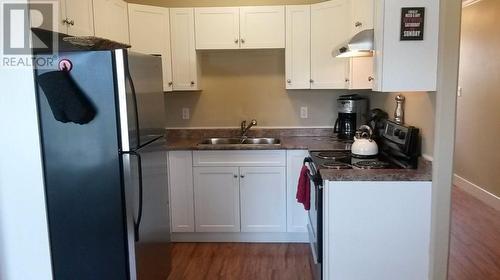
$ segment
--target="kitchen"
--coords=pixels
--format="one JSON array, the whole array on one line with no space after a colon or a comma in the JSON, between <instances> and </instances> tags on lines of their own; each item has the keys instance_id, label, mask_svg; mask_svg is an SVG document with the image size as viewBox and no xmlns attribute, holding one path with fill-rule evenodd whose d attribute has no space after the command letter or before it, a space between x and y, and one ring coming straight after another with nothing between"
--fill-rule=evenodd
<instances>
[{"instance_id":1,"label":"kitchen","mask_svg":"<svg viewBox=\"0 0 500 280\"><path fill-rule=\"evenodd\" d=\"M357 93L371 105L370 109L381 108L393 119L397 92L406 97L405 111L406 124L418 127L422 140L422 152L426 159L416 170L388 170L396 182L409 185L404 191L412 189L423 199L411 199L414 209L422 209L421 215L406 217L418 219L419 223L403 224L392 234L389 226L379 223L381 235L359 235L382 243L393 234L405 235L409 232L420 232L415 238L424 245L417 247L421 253L391 252L402 257L417 258L418 262L407 262L407 270L401 269L400 273L416 270L415 279L421 279L430 273L429 245L431 237L431 174L428 160L432 158L435 102L437 85L439 12L437 4L422 0L413 5L425 8L425 40L404 42L404 47L400 47L401 4L387 5L381 10L367 9L366 2L353 11L367 22L350 17L350 1L335 1L287 6L234 7L230 8L197 8L195 2L188 6L185 1L171 2L169 8L145 5L127 4L128 24L121 24L117 16L100 26L98 16L105 9L97 9L94 2L93 35L132 45L132 50L161 56L164 102L149 100L148 105L166 115L161 128L166 129L166 143L154 147L155 152L164 155L166 168L160 170L168 181L161 191L169 193L170 233L173 242L310 242L307 213L295 198L299 173L310 150L336 150L339 142L344 151L351 144L336 140L333 128L340 111L337 104L341 96ZM360 250L359 254L335 255L344 251L337 244L351 248L348 240L337 243L328 239L328 234L355 234L355 232L327 230L323 242L332 246L323 246L323 279L336 279L353 272L352 280L358 271L350 265L364 255L373 256L374 252ZM379 183L387 181L382 170L355 170L351 171L355 179L344 179L345 170L324 171L326 196L335 201L336 193L346 195L346 201L360 194L342 192L342 186L349 189L353 181L380 191L391 184ZM334 58L332 52L360 32L375 27L375 58ZM242 120L248 120L243 127L249 139L260 138L257 144L233 143L217 144L217 139L240 138ZM325 217L330 213L352 213L348 205L324 203ZM401 279L396 275L388 276L374 264L366 273L380 273L378 279ZM143 229L148 226L148 215L154 219L159 215L148 211L147 200L144 200ZM382 203L366 209L374 214L398 205ZM103 26L123 30L123 26L129 26L130 41L120 41L128 33L106 30ZM331 258L338 258L347 262L339 269L329 267ZM79 21L68 18L65 28L70 32ZM391 201L389 194L400 198L398 191L388 187L386 198ZM322 220L322 227L334 226L339 220ZM356 122L345 136L350 139L359 126ZM394 250L412 251L414 247L394 246ZM219 21L213 19L211 10L223 15ZM381 135L374 131L374 136L391 137L386 130ZM77 76L78 64L73 63L73 75ZM347 230L360 225L345 223ZM145 77L159 76L157 70ZM235 48L251 48L251 50L227 50ZM333 21L341 19L344 25L338 25ZM155 122L159 114L150 114ZM343 35L328 37L329 33ZM105 12L105 16L119 15ZM357 218L369 220L367 215ZM346 207L337 209L327 207Z\"/></svg>"}]
</instances>

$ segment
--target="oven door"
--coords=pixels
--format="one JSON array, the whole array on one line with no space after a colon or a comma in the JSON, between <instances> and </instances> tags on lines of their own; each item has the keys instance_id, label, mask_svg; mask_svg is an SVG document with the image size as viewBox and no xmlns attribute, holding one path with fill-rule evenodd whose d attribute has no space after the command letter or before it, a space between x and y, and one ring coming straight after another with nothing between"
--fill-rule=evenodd
<instances>
[{"instance_id":1,"label":"oven door","mask_svg":"<svg viewBox=\"0 0 500 280\"><path fill-rule=\"evenodd\" d=\"M311 203L310 209L308 212L308 231L310 244L313 258L315 265L315 279L321 279L321 275L322 271L321 267L322 259L322 190L322 181L319 175L314 168L309 163L308 167L310 171L310 191Z\"/></svg>"}]
</instances>

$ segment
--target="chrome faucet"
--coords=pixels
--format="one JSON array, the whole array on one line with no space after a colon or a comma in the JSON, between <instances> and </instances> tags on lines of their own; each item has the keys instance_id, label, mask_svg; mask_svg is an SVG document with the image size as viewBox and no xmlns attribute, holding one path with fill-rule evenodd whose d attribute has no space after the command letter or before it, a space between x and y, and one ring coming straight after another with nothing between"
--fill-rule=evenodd
<instances>
[{"instance_id":1,"label":"chrome faucet","mask_svg":"<svg viewBox=\"0 0 500 280\"><path fill-rule=\"evenodd\" d=\"M254 119L250 122L251 123L247 125L247 122L245 120L241 122L241 138L243 139L247 138L246 134L252 127L257 125L257 121Z\"/></svg>"}]
</instances>

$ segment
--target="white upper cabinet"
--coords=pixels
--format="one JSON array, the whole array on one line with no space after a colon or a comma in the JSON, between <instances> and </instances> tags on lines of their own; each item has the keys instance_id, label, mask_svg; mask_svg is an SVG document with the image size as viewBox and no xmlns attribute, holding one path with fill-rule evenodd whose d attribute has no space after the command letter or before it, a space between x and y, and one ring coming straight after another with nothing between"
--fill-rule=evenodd
<instances>
[{"instance_id":1,"label":"white upper cabinet","mask_svg":"<svg viewBox=\"0 0 500 280\"><path fill-rule=\"evenodd\" d=\"M75 36L94 36L94 30L93 5L92 0L59 0L60 17L59 32L60 32Z\"/></svg>"},{"instance_id":2,"label":"white upper cabinet","mask_svg":"<svg viewBox=\"0 0 500 280\"><path fill-rule=\"evenodd\" d=\"M128 15L127 3L121 0L93 0L94 21L95 29L95 36L104 38L123 43L129 44Z\"/></svg>"},{"instance_id":3,"label":"white upper cabinet","mask_svg":"<svg viewBox=\"0 0 500 280\"><path fill-rule=\"evenodd\" d=\"M241 48L249 49L252 48L256 49L263 48L285 48L285 6L262 6L260 7L240 7L240 36Z\"/></svg>"},{"instance_id":4,"label":"white upper cabinet","mask_svg":"<svg viewBox=\"0 0 500 280\"><path fill-rule=\"evenodd\" d=\"M239 12L239 7L215 7L213 8L195 8L196 45L196 49L237 49L240 47Z\"/></svg>"},{"instance_id":5,"label":"white upper cabinet","mask_svg":"<svg viewBox=\"0 0 500 280\"><path fill-rule=\"evenodd\" d=\"M355 58L351 58L349 62L349 89L372 89L373 85L373 57L357 57Z\"/></svg>"},{"instance_id":6,"label":"white upper cabinet","mask_svg":"<svg viewBox=\"0 0 500 280\"><path fill-rule=\"evenodd\" d=\"M350 5L350 1L346 0L334 0L311 5L311 89L343 89L348 87L349 71L348 72L349 60L344 58L336 58L335 53L351 36L351 31L348 27L351 21Z\"/></svg>"},{"instance_id":7,"label":"white upper cabinet","mask_svg":"<svg viewBox=\"0 0 500 280\"><path fill-rule=\"evenodd\" d=\"M419 91L435 91L437 83L437 69L438 47L439 23L439 1L431 0L378 0L375 5L374 30L375 28L375 51L374 86L372 90L386 92ZM423 40L419 41L400 41L401 17L402 7L425 7L425 24L423 36Z\"/></svg>"},{"instance_id":8,"label":"white upper cabinet","mask_svg":"<svg viewBox=\"0 0 500 280\"><path fill-rule=\"evenodd\" d=\"M349 58L349 70L348 89L372 89L373 85L373 57L361 57L357 58ZM374 0L351 0L351 7L351 37L362 31L368 29L373 29L374 13Z\"/></svg>"},{"instance_id":9,"label":"white upper cabinet","mask_svg":"<svg viewBox=\"0 0 500 280\"><path fill-rule=\"evenodd\" d=\"M350 27L352 31L351 30L351 34L354 35L361 31L368 29L373 29L374 5L374 0L351 0L351 6L352 14Z\"/></svg>"},{"instance_id":10,"label":"white upper cabinet","mask_svg":"<svg viewBox=\"0 0 500 280\"><path fill-rule=\"evenodd\" d=\"M180 91L187 91L200 90L200 72L199 61L195 47L195 35L194 8L171 8L170 12L172 59L173 90Z\"/></svg>"},{"instance_id":11,"label":"white upper cabinet","mask_svg":"<svg viewBox=\"0 0 500 280\"><path fill-rule=\"evenodd\" d=\"M241 232L286 232L286 174L285 167L241 167L240 172Z\"/></svg>"},{"instance_id":12,"label":"white upper cabinet","mask_svg":"<svg viewBox=\"0 0 500 280\"><path fill-rule=\"evenodd\" d=\"M311 77L310 73L311 48L310 41L311 32L310 27L311 20L310 11L310 5L295 5L291 6L286 6L286 45L285 49L286 77L286 89L309 89L311 85L310 82Z\"/></svg>"},{"instance_id":13,"label":"white upper cabinet","mask_svg":"<svg viewBox=\"0 0 500 280\"><path fill-rule=\"evenodd\" d=\"M163 85L164 91L172 91L172 72L171 55L169 9L167 8L133 4L128 4L129 22L130 42L133 51L149 54L157 55L161 55L162 59Z\"/></svg>"},{"instance_id":14,"label":"white upper cabinet","mask_svg":"<svg viewBox=\"0 0 500 280\"><path fill-rule=\"evenodd\" d=\"M196 49L236 49L240 48L248 49L285 48L285 23L284 6L260 6L258 7L223 7L195 8L195 17Z\"/></svg>"}]
</instances>

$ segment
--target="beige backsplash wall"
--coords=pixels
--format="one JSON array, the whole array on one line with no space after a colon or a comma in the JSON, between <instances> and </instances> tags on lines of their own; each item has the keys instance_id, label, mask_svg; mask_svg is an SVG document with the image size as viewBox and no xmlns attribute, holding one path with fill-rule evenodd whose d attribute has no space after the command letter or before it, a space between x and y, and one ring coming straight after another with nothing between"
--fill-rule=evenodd
<instances>
[{"instance_id":1,"label":"beige backsplash wall","mask_svg":"<svg viewBox=\"0 0 500 280\"><path fill-rule=\"evenodd\" d=\"M461 177L500 197L500 178L499 174L500 166L500 109L499 110L500 100L498 72L500 68L500 38L496 29L500 7L500 0L483 0L463 9L459 84L462 88L462 97L457 98L457 117L455 159L455 173Z\"/></svg>"},{"instance_id":2,"label":"beige backsplash wall","mask_svg":"<svg viewBox=\"0 0 500 280\"><path fill-rule=\"evenodd\" d=\"M258 119L259 126L283 127L308 126L333 126L336 116L335 102L339 95L349 93L345 90L285 90L285 71L284 50L226 50L222 51L205 51L200 53L202 72L202 92L176 92L166 94L167 122L167 127L237 127L242 120ZM182 107L191 108L191 120L182 120ZM308 119L300 119L300 106L308 107Z\"/></svg>"},{"instance_id":3,"label":"beige backsplash wall","mask_svg":"<svg viewBox=\"0 0 500 280\"><path fill-rule=\"evenodd\" d=\"M434 141L435 105L435 92L410 92L401 94L406 97L405 104L405 125L412 125L420 129L422 144L422 153L430 157L433 157ZM395 98L398 93L389 93L373 92L371 95L371 108L380 108L388 112L390 118L393 119L394 111L396 104Z\"/></svg>"}]
</instances>

